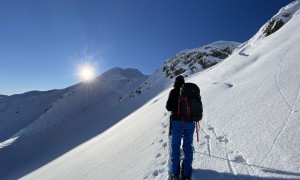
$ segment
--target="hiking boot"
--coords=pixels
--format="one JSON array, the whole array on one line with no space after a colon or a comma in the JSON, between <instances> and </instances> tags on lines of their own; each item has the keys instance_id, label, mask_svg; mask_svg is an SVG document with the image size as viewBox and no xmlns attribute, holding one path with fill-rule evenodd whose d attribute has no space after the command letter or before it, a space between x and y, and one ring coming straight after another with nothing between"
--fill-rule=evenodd
<instances>
[{"instance_id":1,"label":"hiking boot","mask_svg":"<svg viewBox=\"0 0 300 180\"><path fill-rule=\"evenodd\" d=\"M180 172L182 176L183 174L184 168L184 164L182 162L181 167L181 171Z\"/></svg>"},{"instance_id":2,"label":"hiking boot","mask_svg":"<svg viewBox=\"0 0 300 180\"><path fill-rule=\"evenodd\" d=\"M174 174L172 174L172 178L170 179L175 180L179 180L179 176Z\"/></svg>"},{"instance_id":3,"label":"hiking boot","mask_svg":"<svg viewBox=\"0 0 300 180\"><path fill-rule=\"evenodd\" d=\"M182 176L182 180L191 180L191 178L190 177Z\"/></svg>"}]
</instances>

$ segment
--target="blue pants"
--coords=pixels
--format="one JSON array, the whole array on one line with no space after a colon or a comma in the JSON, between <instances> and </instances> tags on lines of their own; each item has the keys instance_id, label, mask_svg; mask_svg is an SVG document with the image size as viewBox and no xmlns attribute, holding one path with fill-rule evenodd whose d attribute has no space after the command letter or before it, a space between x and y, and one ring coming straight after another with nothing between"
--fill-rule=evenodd
<instances>
[{"instance_id":1,"label":"blue pants","mask_svg":"<svg viewBox=\"0 0 300 180\"><path fill-rule=\"evenodd\" d=\"M195 128L195 124L196 123L192 122L172 121L172 130L171 151L171 159L170 170L171 174L173 174L177 175L181 172L179 172L180 168L180 152L181 140L183 137L183 150L184 152L183 167L184 165L182 175L188 177L190 177L192 172L193 150L192 145L193 141L193 137ZM183 128L183 132L182 134L182 130Z\"/></svg>"}]
</instances>

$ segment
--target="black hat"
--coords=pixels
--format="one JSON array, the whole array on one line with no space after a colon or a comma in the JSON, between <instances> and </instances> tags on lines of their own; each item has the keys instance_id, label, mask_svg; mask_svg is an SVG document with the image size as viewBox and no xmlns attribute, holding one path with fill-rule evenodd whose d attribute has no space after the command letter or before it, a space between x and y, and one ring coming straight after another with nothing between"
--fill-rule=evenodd
<instances>
[{"instance_id":1,"label":"black hat","mask_svg":"<svg viewBox=\"0 0 300 180\"><path fill-rule=\"evenodd\" d=\"M184 77L181 75L177 76L175 79L175 83L182 84L186 83L185 82Z\"/></svg>"},{"instance_id":2,"label":"black hat","mask_svg":"<svg viewBox=\"0 0 300 180\"><path fill-rule=\"evenodd\" d=\"M175 78L175 82L173 87L176 89L180 89L181 87L185 82L184 77L180 75Z\"/></svg>"}]
</instances>

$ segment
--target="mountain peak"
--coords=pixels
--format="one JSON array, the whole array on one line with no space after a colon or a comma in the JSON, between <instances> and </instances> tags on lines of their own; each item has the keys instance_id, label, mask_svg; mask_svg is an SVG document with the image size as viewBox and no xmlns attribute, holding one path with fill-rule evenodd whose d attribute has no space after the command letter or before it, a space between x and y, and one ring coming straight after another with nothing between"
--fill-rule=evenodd
<instances>
[{"instance_id":1,"label":"mountain peak","mask_svg":"<svg viewBox=\"0 0 300 180\"><path fill-rule=\"evenodd\" d=\"M194 74L210 67L218 63L228 57L233 51L235 49L240 45L240 43L231 41L217 41L207 45L197 48L189 50L184 50L178 53L166 61L163 66L163 71L166 75L168 77L172 78L176 76L181 74L187 76Z\"/></svg>"},{"instance_id":2,"label":"mountain peak","mask_svg":"<svg viewBox=\"0 0 300 180\"><path fill-rule=\"evenodd\" d=\"M137 77L144 77L146 76L137 69L133 68L125 68L115 67L105 72L98 77L102 79L114 80L127 79L131 79Z\"/></svg>"}]
</instances>

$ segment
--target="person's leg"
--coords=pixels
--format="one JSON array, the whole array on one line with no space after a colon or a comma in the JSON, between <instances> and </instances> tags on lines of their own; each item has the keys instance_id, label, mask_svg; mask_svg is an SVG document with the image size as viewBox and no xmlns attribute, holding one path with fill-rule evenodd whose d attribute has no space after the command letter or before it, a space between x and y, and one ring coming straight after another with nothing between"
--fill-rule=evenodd
<instances>
[{"instance_id":1,"label":"person's leg","mask_svg":"<svg viewBox=\"0 0 300 180\"><path fill-rule=\"evenodd\" d=\"M181 121L173 121L172 124L172 138L171 143L172 141L171 148L171 156L170 173L172 174L179 175L180 165L180 148L181 144L182 130Z\"/></svg>"},{"instance_id":2,"label":"person's leg","mask_svg":"<svg viewBox=\"0 0 300 180\"><path fill-rule=\"evenodd\" d=\"M193 151L192 145L193 143L193 138L195 127L195 123L191 122L184 122L184 129L183 146L184 155L182 171L182 175L186 177L190 177L192 172Z\"/></svg>"}]
</instances>

